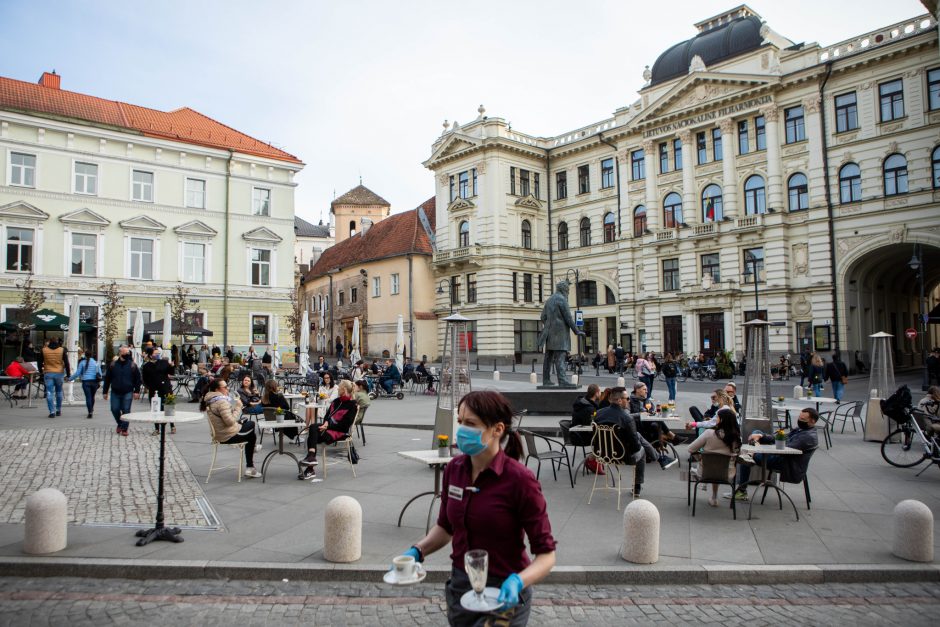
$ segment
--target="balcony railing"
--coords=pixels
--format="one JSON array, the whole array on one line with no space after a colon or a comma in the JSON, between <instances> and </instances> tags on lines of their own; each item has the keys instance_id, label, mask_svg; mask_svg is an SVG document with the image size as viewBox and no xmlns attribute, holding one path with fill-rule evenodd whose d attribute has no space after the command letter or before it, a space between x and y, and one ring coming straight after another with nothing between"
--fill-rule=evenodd
<instances>
[{"instance_id":1,"label":"balcony railing","mask_svg":"<svg viewBox=\"0 0 940 627\"><path fill-rule=\"evenodd\" d=\"M436 264L446 264L462 262L474 260L482 255L480 246L476 245L447 250L439 251L434 254L433 261Z\"/></svg>"}]
</instances>

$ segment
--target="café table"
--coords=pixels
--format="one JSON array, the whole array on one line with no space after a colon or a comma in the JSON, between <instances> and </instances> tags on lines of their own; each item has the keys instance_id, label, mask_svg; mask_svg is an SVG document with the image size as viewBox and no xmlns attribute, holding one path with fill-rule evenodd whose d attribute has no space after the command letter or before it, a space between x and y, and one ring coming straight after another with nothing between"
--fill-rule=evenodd
<instances>
[{"instance_id":1,"label":"caf\u00e9 table","mask_svg":"<svg viewBox=\"0 0 940 627\"><path fill-rule=\"evenodd\" d=\"M810 397L801 397L797 400L804 402L810 402L815 403L817 412L820 412L820 404L838 404L839 402L837 399L829 397L821 397L814 396Z\"/></svg>"},{"instance_id":2,"label":"caf\u00e9 table","mask_svg":"<svg viewBox=\"0 0 940 627\"><path fill-rule=\"evenodd\" d=\"M397 526L401 527L403 516L408 507L416 500L424 496L432 496L428 511L426 526L426 534L429 530L434 504L441 496L441 479L443 468L452 460L454 456L441 457L437 448L413 451L401 451L397 453L401 457L421 463L434 469L434 490L422 492L411 498L403 507L400 513Z\"/></svg>"},{"instance_id":3,"label":"caf\u00e9 table","mask_svg":"<svg viewBox=\"0 0 940 627\"><path fill-rule=\"evenodd\" d=\"M777 485L772 482L767 467L768 460L771 455L802 455L803 451L790 447L778 448L774 445L744 444L740 449L742 453L761 454L762 478L757 482L749 482L749 485L756 485L753 496L749 500L748 517L750 521L753 502L759 489L764 487L764 498L768 489L777 491L779 506L782 511L782 495L788 500L793 508L797 521L799 521L799 515L795 504L788 494ZM762 504L764 499L762 496Z\"/></svg>"},{"instance_id":4,"label":"caf\u00e9 table","mask_svg":"<svg viewBox=\"0 0 940 627\"><path fill-rule=\"evenodd\" d=\"M803 403L790 399L792 400L781 402L773 400L770 407L778 412L782 411L785 415L787 428L792 427L792 423L791 412L796 412L797 414L807 407L807 405L804 401ZM780 422L779 420L775 420L775 422Z\"/></svg>"},{"instance_id":5,"label":"caf\u00e9 table","mask_svg":"<svg viewBox=\"0 0 940 627\"><path fill-rule=\"evenodd\" d=\"M289 402L289 411L293 412L293 405L295 400L300 399L305 397L300 393L284 393L283 395L285 399Z\"/></svg>"},{"instance_id":6,"label":"caf\u00e9 table","mask_svg":"<svg viewBox=\"0 0 940 627\"><path fill-rule=\"evenodd\" d=\"M204 420L206 416L201 412L176 412L173 416L168 416L163 413L152 413L148 411L125 413L121 419L131 422L153 423L158 429L160 434L160 443L157 506L156 519L153 528L136 531L138 539L137 546L144 546L154 541L184 542L179 528L165 526L163 509L164 499L165 444L166 426L169 422L179 424Z\"/></svg>"},{"instance_id":7,"label":"caf\u00e9 table","mask_svg":"<svg viewBox=\"0 0 940 627\"><path fill-rule=\"evenodd\" d=\"M285 455L291 457L297 466L298 470L298 479L303 479L303 470L297 457L289 451L284 451L284 434L283 430L286 428L293 428L302 429L303 423L293 420L287 420L275 421L262 419L257 421L258 428L263 429L270 429L277 432L278 436L278 447L267 454L262 462L261 472L262 476L262 483L266 482L266 471L272 457L276 455Z\"/></svg>"}]
</instances>

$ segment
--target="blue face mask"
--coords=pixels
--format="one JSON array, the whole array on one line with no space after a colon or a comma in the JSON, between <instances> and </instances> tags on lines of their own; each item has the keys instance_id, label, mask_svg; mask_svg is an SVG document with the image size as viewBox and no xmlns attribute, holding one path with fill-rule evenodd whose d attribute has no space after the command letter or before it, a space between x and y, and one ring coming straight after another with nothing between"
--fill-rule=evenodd
<instances>
[{"instance_id":1,"label":"blue face mask","mask_svg":"<svg viewBox=\"0 0 940 627\"><path fill-rule=\"evenodd\" d=\"M487 447L482 441L482 430L460 425L457 430L456 438L458 449L462 452L470 456L475 456L485 451Z\"/></svg>"}]
</instances>

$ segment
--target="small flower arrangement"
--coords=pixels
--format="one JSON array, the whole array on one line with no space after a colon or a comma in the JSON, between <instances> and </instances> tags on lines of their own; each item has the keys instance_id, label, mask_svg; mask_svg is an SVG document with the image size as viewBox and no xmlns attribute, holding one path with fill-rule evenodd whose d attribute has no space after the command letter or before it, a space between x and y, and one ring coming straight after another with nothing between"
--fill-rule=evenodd
<instances>
[{"instance_id":1,"label":"small flower arrangement","mask_svg":"<svg viewBox=\"0 0 940 627\"><path fill-rule=\"evenodd\" d=\"M321 392L321 393L318 394L318 398L322 400L325 399L326 399L326 394Z\"/></svg>"},{"instance_id":2,"label":"small flower arrangement","mask_svg":"<svg viewBox=\"0 0 940 627\"><path fill-rule=\"evenodd\" d=\"M284 412L283 408L279 407L277 409L276 407L275 414L278 415L283 415L284 413Z\"/></svg>"},{"instance_id":3,"label":"small flower arrangement","mask_svg":"<svg viewBox=\"0 0 940 627\"><path fill-rule=\"evenodd\" d=\"M437 440L438 448L448 448L449 444L449 436L442 434L437 436Z\"/></svg>"},{"instance_id":4,"label":"small flower arrangement","mask_svg":"<svg viewBox=\"0 0 940 627\"><path fill-rule=\"evenodd\" d=\"M167 394L164 399L164 405L174 405L176 402L176 397L175 395L171 393L172 394Z\"/></svg>"},{"instance_id":5,"label":"small flower arrangement","mask_svg":"<svg viewBox=\"0 0 940 627\"><path fill-rule=\"evenodd\" d=\"M774 433L775 440L780 441L785 441L786 439L786 434L784 430L783 429L779 429Z\"/></svg>"},{"instance_id":6,"label":"small flower arrangement","mask_svg":"<svg viewBox=\"0 0 940 627\"><path fill-rule=\"evenodd\" d=\"M778 402L783 403L785 399L785 397L781 395L777 397Z\"/></svg>"}]
</instances>

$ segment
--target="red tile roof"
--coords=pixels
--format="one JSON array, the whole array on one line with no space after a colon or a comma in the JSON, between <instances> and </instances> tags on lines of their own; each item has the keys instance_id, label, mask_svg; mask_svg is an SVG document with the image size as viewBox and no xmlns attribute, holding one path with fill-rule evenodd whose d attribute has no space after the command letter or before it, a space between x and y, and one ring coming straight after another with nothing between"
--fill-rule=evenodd
<instances>
[{"instance_id":1,"label":"red tile roof","mask_svg":"<svg viewBox=\"0 0 940 627\"><path fill-rule=\"evenodd\" d=\"M301 163L297 157L222 124L198 112L186 107L167 112L59 89L56 75L44 74L39 85L0 76L0 109L67 118L135 131L145 136L215 148L228 149L247 154L295 163Z\"/></svg>"},{"instance_id":2,"label":"red tile roof","mask_svg":"<svg viewBox=\"0 0 940 627\"><path fill-rule=\"evenodd\" d=\"M419 208L423 209L428 219L431 229L435 231L435 198L432 197L414 210L392 215L374 224L363 234L357 234L325 250L307 275L308 280L324 276L330 270L381 259L409 254L431 255L433 253L430 240L417 215Z\"/></svg>"}]
</instances>

